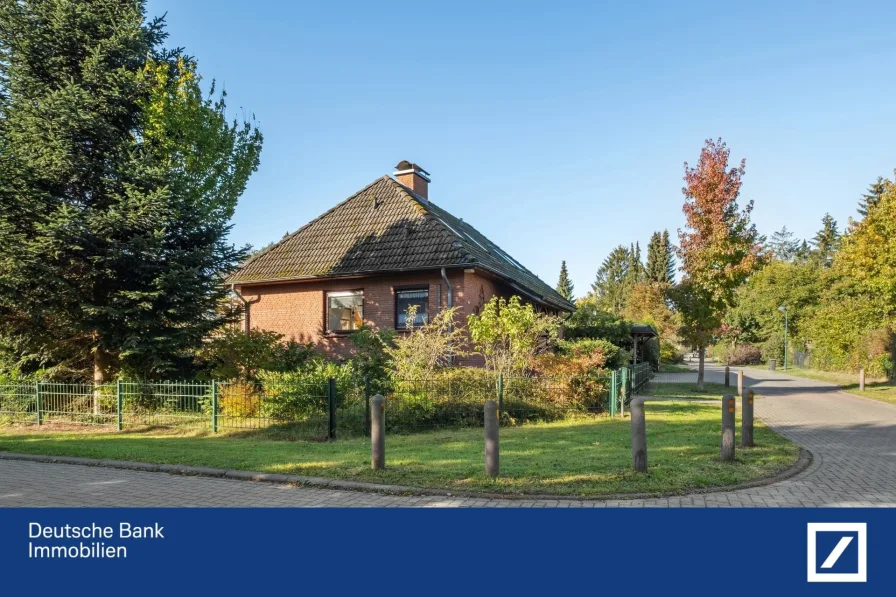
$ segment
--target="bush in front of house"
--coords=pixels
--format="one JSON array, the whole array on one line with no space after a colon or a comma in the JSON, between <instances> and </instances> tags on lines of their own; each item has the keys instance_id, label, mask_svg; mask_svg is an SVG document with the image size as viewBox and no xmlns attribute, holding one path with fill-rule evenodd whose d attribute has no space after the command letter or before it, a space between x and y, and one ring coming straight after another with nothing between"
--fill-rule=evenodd
<instances>
[{"instance_id":1,"label":"bush in front of house","mask_svg":"<svg viewBox=\"0 0 896 597\"><path fill-rule=\"evenodd\" d=\"M305 366L315 356L311 344L303 344L293 341L284 341L282 334L256 329L246 332L236 328L227 328L207 341L198 355L198 359L213 378L220 379L237 379L245 381L255 381L260 371L294 371Z\"/></svg>"},{"instance_id":2,"label":"bush in front of house","mask_svg":"<svg viewBox=\"0 0 896 597\"><path fill-rule=\"evenodd\" d=\"M261 404L261 417L275 420L296 422L317 418L326 418L328 410L328 379L333 378L336 384L337 408L344 402L346 396L354 396L357 392L360 380L351 364L340 364L326 361L316 356L310 363L295 371L260 371L258 375L258 384L263 397Z\"/></svg>"}]
</instances>

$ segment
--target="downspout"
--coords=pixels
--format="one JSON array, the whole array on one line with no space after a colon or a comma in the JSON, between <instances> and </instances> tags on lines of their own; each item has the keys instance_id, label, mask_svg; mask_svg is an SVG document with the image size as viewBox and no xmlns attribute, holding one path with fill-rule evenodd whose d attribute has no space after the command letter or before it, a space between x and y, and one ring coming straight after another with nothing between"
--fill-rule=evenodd
<instances>
[{"instance_id":1,"label":"downspout","mask_svg":"<svg viewBox=\"0 0 896 597\"><path fill-rule=\"evenodd\" d=\"M441 274L442 278L446 285L447 291L447 307L450 308L453 306L453 296L452 287L447 277L446 270L443 266L441 269Z\"/></svg>"},{"instance_id":2,"label":"downspout","mask_svg":"<svg viewBox=\"0 0 896 597\"><path fill-rule=\"evenodd\" d=\"M231 284L231 293L240 300L241 300L244 305L244 314L245 312L244 321L244 332L248 333L249 329L249 321L250 302L243 297L235 288L235 284Z\"/></svg>"},{"instance_id":3,"label":"downspout","mask_svg":"<svg viewBox=\"0 0 896 597\"><path fill-rule=\"evenodd\" d=\"M451 285L446 274L446 270L443 266L441 269L441 276L446 286L447 292L447 308L453 308L453 290ZM453 365L454 363L454 359L453 354L450 358L450 364ZM453 322L449 329L449 334L453 329Z\"/></svg>"}]
</instances>

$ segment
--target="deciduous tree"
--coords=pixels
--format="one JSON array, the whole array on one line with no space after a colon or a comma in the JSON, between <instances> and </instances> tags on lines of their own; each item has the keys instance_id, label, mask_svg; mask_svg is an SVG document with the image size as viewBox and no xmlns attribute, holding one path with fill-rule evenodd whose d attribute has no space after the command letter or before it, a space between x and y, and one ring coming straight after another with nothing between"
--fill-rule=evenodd
<instances>
[{"instance_id":1,"label":"deciduous tree","mask_svg":"<svg viewBox=\"0 0 896 597\"><path fill-rule=\"evenodd\" d=\"M707 140L695 168L685 163L685 185L682 190L686 198L683 209L687 222L686 228L679 231L679 255L687 283L685 292L679 294L679 310L683 319L683 336L687 338L698 348L700 355L698 386L703 385L704 355L708 330L718 328L725 310L733 304L735 291L761 264L763 260L758 234L749 217L753 205L751 200L742 211L737 202L745 169L745 159L736 167L728 168L730 151L721 139L715 141ZM687 313L683 309L694 308L694 313Z\"/></svg>"}]
</instances>

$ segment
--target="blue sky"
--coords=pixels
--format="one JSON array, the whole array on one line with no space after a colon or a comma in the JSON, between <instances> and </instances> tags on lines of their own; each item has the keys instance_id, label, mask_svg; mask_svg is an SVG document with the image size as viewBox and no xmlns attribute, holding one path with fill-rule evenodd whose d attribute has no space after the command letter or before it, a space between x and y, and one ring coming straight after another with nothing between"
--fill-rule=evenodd
<instances>
[{"instance_id":1,"label":"blue sky","mask_svg":"<svg viewBox=\"0 0 896 597\"><path fill-rule=\"evenodd\" d=\"M430 199L476 227L553 286L562 260L566 259L579 297L589 289L598 265L615 245L640 241L643 249L654 230L681 228L683 161L695 162L705 138L723 137L736 160L748 159L741 201L755 200L754 222L767 235L785 225L801 237L811 237L828 211L844 226L868 183L896 168L893 138L896 121L896 45L893 32L896 3L697 2L561 3L554 2L328 3L216 0L149 0L149 15L167 14L170 45L182 46L199 60L200 73L226 87L233 115L254 113L265 136L260 169L251 180L235 216L233 241L262 246L292 231L408 158L431 172Z\"/></svg>"}]
</instances>

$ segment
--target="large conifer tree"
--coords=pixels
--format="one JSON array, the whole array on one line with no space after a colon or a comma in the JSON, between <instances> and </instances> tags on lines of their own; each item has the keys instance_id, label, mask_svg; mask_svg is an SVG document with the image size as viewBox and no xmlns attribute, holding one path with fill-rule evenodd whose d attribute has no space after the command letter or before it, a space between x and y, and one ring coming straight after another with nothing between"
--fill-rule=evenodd
<instances>
[{"instance_id":1,"label":"large conifer tree","mask_svg":"<svg viewBox=\"0 0 896 597\"><path fill-rule=\"evenodd\" d=\"M569 276L565 260L562 262L558 282L556 289L559 294L569 301L572 301L574 297L574 286Z\"/></svg>"},{"instance_id":2,"label":"large conifer tree","mask_svg":"<svg viewBox=\"0 0 896 597\"><path fill-rule=\"evenodd\" d=\"M214 309L225 293L220 277L233 269L244 253L227 242L231 215L250 174L256 169L262 137L249 123L227 123L222 97L216 101L201 94L193 60L161 48L165 36L162 19L146 22L143 0L1 0L0 5L0 323L2 341L24 367L53 367L59 372L85 373L90 370L98 383L120 368L147 375L167 372L223 320Z\"/></svg>"}]
</instances>

